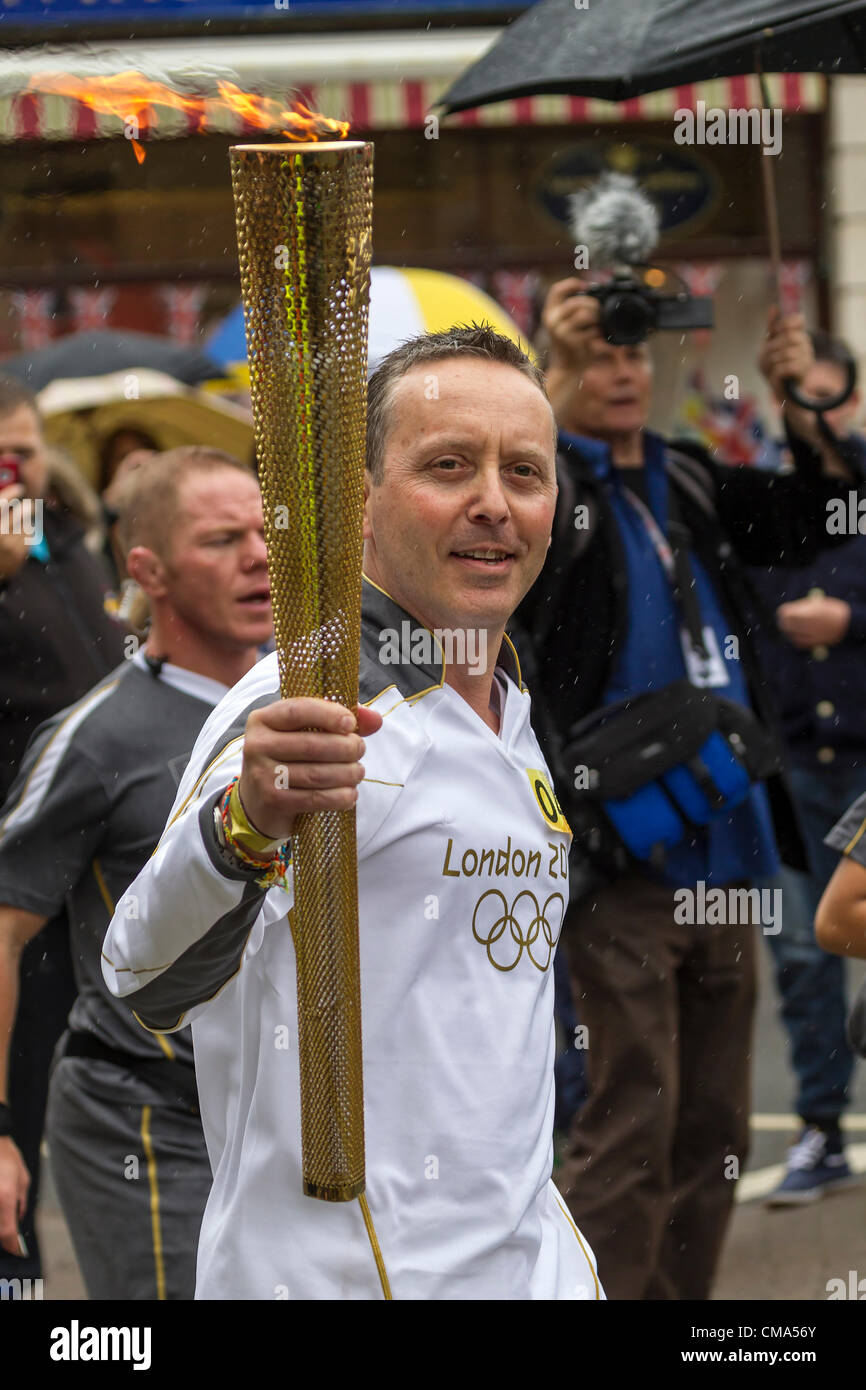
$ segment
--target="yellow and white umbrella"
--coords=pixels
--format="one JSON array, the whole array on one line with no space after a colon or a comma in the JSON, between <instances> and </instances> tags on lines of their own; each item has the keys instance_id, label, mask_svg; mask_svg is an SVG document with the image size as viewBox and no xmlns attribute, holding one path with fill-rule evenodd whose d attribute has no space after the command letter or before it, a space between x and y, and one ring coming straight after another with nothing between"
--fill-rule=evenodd
<instances>
[{"instance_id":1,"label":"yellow and white umbrella","mask_svg":"<svg viewBox=\"0 0 866 1390\"><path fill-rule=\"evenodd\" d=\"M527 342L522 339L516 325L495 300L470 282L457 276L432 270L408 268L376 267L372 270L369 345L369 363L371 371L392 350L405 340L425 332L440 332L458 324L487 322L497 331L515 341L526 351L531 351Z\"/></svg>"},{"instance_id":2,"label":"yellow and white umbrella","mask_svg":"<svg viewBox=\"0 0 866 1390\"><path fill-rule=\"evenodd\" d=\"M385 356L402 342L421 333L444 331L458 324L485 322L517 343L534 358L530 345L522 339L516 324L494 299L468 281L458 276L428 269L383 267L376 266L371 273L369 344L369 365L371 372ZM225 366L235 385L249 385L242 309L239 304L219 327L207 345L208 353ZM211 390L221 390L221 383L212 383Z\"/></svg>"}]
</instances>

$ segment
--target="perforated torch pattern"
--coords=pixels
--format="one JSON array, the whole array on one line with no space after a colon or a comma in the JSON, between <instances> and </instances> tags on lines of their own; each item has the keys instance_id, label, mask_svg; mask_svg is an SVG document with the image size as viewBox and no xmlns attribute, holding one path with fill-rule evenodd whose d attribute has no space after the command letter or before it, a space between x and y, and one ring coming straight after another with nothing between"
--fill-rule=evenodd
<instances>
[{"instance_id":1,"label":"perforated torch pattern","mask_svg":"<svg viewBox=\"0 0 866 1390\"><path fill-rule=\"evenodd\" d=\"M235 147L231 157L256 444L263 501L282 695L328 698L353 708L358 696L369 284L372 213L372 146L357 143ZM300 818L294 840L295 906L292 917L297 962L304 1191L312 1196L335 1201L350 1200L364 1191L364 1143L355 812L322 812Z\"/></svg>"}]
</instances>

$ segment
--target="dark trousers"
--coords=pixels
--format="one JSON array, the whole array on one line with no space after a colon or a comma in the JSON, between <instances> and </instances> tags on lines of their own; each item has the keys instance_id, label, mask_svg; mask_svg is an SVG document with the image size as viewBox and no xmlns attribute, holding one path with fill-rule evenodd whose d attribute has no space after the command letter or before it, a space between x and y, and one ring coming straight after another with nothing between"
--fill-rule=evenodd
<instances>
[{"instance_id":1,"label":"dark trousers","mask_svg":"<svg viewBox=\"0 0 866 1390\"><path fill-rule=\"evenodd\" d=\"M90 1300L193 1300L198 1241L203 1212L213 1183L200 1117L176 1104L171 1104L142 1076L107 1062L66 1056L59 1058L51 1077L46 1124L53 1177Z\"/></svg>"},{"instance_id":2,"label":"dark trousers","mask_svg":"<svg viewBox=\"0 0 866 1390\"><path fill-rule=\"evenodd\" d=\"M837 1122L848 1102L848 1089L855 1061L846 1039L846 960L823 951L814 938L814 919L819 900L838 863L839 853L823 844L824 837L866 787L866 771L842 766L808 768L795 764L790 769L790 778L812 869L810 876L782 868L783 908L782 931L766 938L774 960L782 1019L789 1037L791 1060L797 1078L796 1111L807 1122Z\"/></svg>"},{"instance_id":3,"label":"dark trousers","mask_svg":"<svg viewBox=\"0 0 866 1390\"><path fill-rule=\"evenodd\" d=\"M0 1249L0 1277L37 1278L43 1274L35 1224L39 1190L40 1154L51 1064L57 1042L66 1027L67 1018L76 994L69 944L68 924L65 913L50 921L24 949L21 960L18 1011L10 1045L9 1101L13 1117L13 1137L26 1163L31 1179L26 1210L18 1225L29 1251L28 1257L14 1256Z\"/></svg>"},{"instance_id":4,"label":"dark trousers","mask_svg":"<svg viewBox=\"0 0 866 1390\"><path fill-rule=\"evenodd\" d=\"M563 937L578 1017L588 1029L586 1056L590 1096L574 1118L558 1181L574 1217L596 1254L600 1278L610 1299L707 1299L733 1203L735 1182L749 1147L751 1034L755 992L754 936L761 928L751 925L687 925L675 921L674 890L633 874L598 890L570 911Z\"/></svg>"}]
</instances>

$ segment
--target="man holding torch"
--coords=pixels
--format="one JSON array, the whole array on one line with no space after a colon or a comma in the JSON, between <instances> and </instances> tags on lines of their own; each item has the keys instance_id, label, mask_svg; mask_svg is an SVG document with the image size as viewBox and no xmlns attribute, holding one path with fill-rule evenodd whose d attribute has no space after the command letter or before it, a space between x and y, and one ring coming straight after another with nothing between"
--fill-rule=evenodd
<instances>
[{"instance_id":1,"label":"man holding torch","mask_svg":"<svg viewBox=\"0 0 866 1390\"><path fill-rule=\"evenodd\" d=\"M551 1182L554 1054L552 963L567 897L568 831L530 724L528 699L504 626L545 562L556 500L555 427L540 373L514 344L484 327L416 338L387 357L369 384L359 705L356 710L327 700L280 699L276 656L266 659L219 704L196 745L159 849L118 906L104 946L104 975L113 993L128 998L145 1027L166 1032L192 1021L201 1109L215 1178L199 1245L197 1298L603 1299L592 1255ZM358 883L366 1149L366 1193L360 1202L313 1201L302 1186L296 959L291 840L303 815L357 805Z\"/></svg>"}]
</instances>

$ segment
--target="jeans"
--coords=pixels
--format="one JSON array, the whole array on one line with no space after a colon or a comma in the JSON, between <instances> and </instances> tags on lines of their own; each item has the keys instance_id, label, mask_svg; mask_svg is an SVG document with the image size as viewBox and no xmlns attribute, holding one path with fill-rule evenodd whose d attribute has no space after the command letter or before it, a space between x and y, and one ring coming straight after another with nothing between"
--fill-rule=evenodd
<instances>
[{"instance_id":1,"label":"jeans","mask_svg":"<svg viewBox=\"0 0 866 1390\"><path fill-rule=\"evenodd\" d=\"M789 1038L791 1060L797 1079L796 1111L806 1121L836 1121L848 1103L848 1089L854 1062L844 1034L847 1011L845 961L820 949L814 937L814 918L819 900L839 860L838 852L824 845L823 838L851 803L866 790L866 761L861 769L791 766L791 781L812 870L808 875L784 867L780 873L783 892L783 925L780 934L765 936L774 961L781 1016Z\"/></svg>"}]
</instances>

